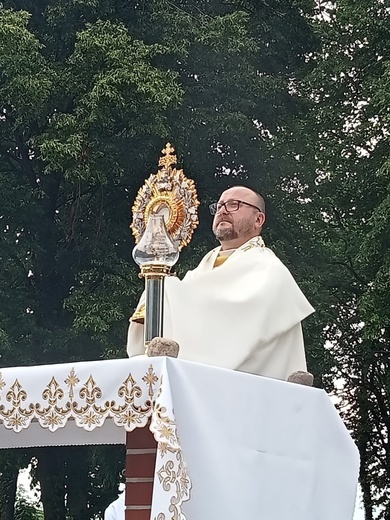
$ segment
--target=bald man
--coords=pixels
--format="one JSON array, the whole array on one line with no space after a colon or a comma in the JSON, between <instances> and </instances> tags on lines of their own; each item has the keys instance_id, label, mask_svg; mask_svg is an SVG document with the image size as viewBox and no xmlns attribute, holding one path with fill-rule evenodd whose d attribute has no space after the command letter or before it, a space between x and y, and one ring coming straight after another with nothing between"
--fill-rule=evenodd
<instances>
[{"instance_id":1,"label":"bald man","mask_svg":"<svg viewBox=\"0 0 390 520\"><path fill-rule=\"evenodd\" d=\"M194 270L188 272L182 281L172 276L166 279L165 296L164 336L180 343L180 358L230 369L235 369L269 377L286 380L291 373L298 371L307 371L301 323L313 310L288 270L270 249L266 248L261 237L261 231L265 221L265 202L259 194L244 186L235 186L223 192L218 201L210 205L210 212L214 217L212 230L220 245L208 253ZM142 297L128 331L128 353L130 357L144 354L143 339L143 325L136 322L143 305Z\"/></svg>"}]
</instances>

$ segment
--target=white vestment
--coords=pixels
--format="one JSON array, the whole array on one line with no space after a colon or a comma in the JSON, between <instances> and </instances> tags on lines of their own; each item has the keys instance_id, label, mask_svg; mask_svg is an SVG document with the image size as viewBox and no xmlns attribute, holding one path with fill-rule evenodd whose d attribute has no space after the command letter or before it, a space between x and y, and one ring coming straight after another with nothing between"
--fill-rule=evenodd
<instances>
[{"instance_id":1,"label":"white vestment","mask_svg":"<svg viewBox=\"0 0 390 520\"><path fill-rule=\"evenodd\" d=\"M293 371L306 370L306 364L301 323L313 310L288 270L270 249L263 247L261 237L255 237L239 248L219 267L213 268L220 249L216 248L206 255L195 270L188 272L182 281L174 277L167 277L165 282L164 337L175 340L180 346L179 358L285 380ZM131 322L128 337L128 356L144 354L142 324ZM141 298L138 309L145 299Z\"/></svg>"},{"instance_id":2,"label":"white vestment","mask_svg":"<svg viewBox=\"0 0 390 520\"><path fill-rule=\"evenodd\" d=\"M104 520L125 520L125 491L123 491L116 500L111 503L106 509L104 513Z\"/></svg>"}]
</instances>

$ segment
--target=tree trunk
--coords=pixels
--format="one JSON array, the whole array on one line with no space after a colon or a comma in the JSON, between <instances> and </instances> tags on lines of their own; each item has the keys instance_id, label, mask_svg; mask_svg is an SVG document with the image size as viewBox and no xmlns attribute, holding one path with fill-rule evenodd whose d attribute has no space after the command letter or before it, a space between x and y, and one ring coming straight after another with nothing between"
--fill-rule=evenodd
<instances>
[{"instance_id":1,"label":"tree trunk","mask_svg":"<svg viewBox=\"0 0 390 520\"><path fill-rule=\"evenodd\" d=\"M67 506L70 518L76 520L90 520L90 513L87 508L88 469L88 447L84 446L67 447L66 468L66 472L67 478L66 482L67 498Z\"/></svg>"},{"instance_id":2,"label":"tree trunk","mask_svg":"<svg viewBox=\"0 0 390 520\"><path fill-rule=\"evenodd\" d=\"M371 485L371 481L369 471L370 463L369 459L368 446L370 425L367 408L369 406L368 401L367 391L361 387L358 392L357 396L357 400L359 408L359 420L360 424L357 430L358 434L357 443L361 459L359 479L362 491L365 520L373 520L373 505Z\"/></svg>"},{"instance_id":3,"label":"tree trunk","mask_svg":"<svg viewBox=\"0 0 390 520\"><path fill-rule=\"evenodd\" d=\"M64 465L64 447L47 447L45 448L39 448L36 453L38 461L36 472L36 477L40 484L41 492L41 499L43 507L45 520L66 520L65 498Z\"/></svg>"},{"instance_id":4,"label":"tree trunk","mask_svg":"<svg viewBox=\"0 0 390 520\"><path fill-rule=\"evenodd\" d=\"M14 520L14 509L17 487L17 480L19 471L18 456L9 451L8 451L1 454L0 459L0 520Z\"/></svg>"}]
</instances>

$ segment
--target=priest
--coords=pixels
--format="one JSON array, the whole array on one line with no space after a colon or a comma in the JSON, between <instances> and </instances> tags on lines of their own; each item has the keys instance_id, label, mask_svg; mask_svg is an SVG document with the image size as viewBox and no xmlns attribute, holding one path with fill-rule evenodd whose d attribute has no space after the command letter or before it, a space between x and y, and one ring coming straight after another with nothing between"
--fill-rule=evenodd
<instances>
[{"instance_id":1,"label":"priest","mask_svg":"<svg viewBox=\"0 0 390 520\"><path fill-rule=\"evenodd\" d=\"M213 217L213 233L221 245L208 253L194 270L188 272L182 281L174 277L167 277L165 287L164 336L180 344L179 357L188 360L284 380L293 372L307 371L301 321L314 311L289 271L270 249L266 248L260 234L265 221L265 204L262 196L245 186L235 186L223 192L218 202L209 205ZM144 311L144 301L142 297L131 320L128 336L128 355L144 355L142 315Z\"/></svg>"}]
</instances>

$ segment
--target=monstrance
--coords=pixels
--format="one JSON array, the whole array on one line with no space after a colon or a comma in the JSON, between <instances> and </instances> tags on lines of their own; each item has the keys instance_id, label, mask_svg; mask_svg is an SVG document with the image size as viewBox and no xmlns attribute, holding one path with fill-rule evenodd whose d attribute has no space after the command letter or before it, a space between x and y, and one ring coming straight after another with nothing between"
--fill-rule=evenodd
<instances>
[{"instance_id":1,"label":"monstrance","mask_svg":"<svg viewBox=\"0 0 390 520\"><path fill-rule=\"evenodd\" d=\"M190 242L194 230L198 224L197 208L199 203L194 182L185 176L183 170L175 167L177 159L171 144L167 143L159 160L159 168L157 173L150 175L138 192L132 211L134 216L131 227L136 243L133 253L133 258L141 269L140 277L145 277L145 318L144 339L145 347L155 337L163 337L163 319L164 285L165 277L170 274L171 267L177 262L181 249Z\"/></svg>"}]
</instances>

